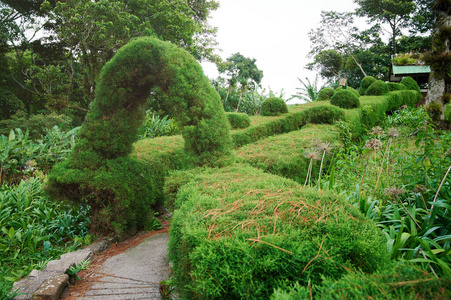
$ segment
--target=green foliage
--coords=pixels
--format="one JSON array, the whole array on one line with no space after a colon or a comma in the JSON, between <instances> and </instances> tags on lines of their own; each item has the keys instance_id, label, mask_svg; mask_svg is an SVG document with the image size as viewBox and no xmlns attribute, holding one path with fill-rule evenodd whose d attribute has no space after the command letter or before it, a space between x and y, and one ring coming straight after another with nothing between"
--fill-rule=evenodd
<instances>
[{"instance_id":1,"label":"green foliage","mask_svg":"<svg viewBox=\"0 0 451 300\"><path fill-rule=\"evenodd\" d=\"M319 91L318 96L316 100L320 101L324 100L328 100L334 95L335 91L333 88L324 88Z\"/></svg>"},{"instance_id":2,"label":"green foliage","mask_svg":"<svg viewBox=\"0 0 451 300\"><path fill-rule=\"evenodd\" d=\"M266 116L277 116L281 114L286 113L288 112L288 108L285 102L280 98L275 97L271 97L267 99L262 103L261 115Z\"/></svg>"},{"instance_id":3,"label":"green foliage","mask_svg":"<svg viewBox=\"0 0 451 300\"><path fill-rule=\"evenodd\" d=\"M343 56L340 53L333 49L329 50L324 50L320 52L314 56L314 61L306 66L311 70L316 69L320 69L320 75L325 78L337 78L341 69L343 68L344 62Z\"/></svg>"},{"instance_id":4,"label":"green foliage","mask_svg":"<svg viewBox=\"0 0 451 300\"><path fill-rule=\"evenodd\" d=\"M351 91L347 89L340 89L335 92L335 93L330 99L330 103L333 105L343 108L347 109L356 108L360 106L360 102L358 96L356 96L356 94Z\"/></svg>"},{"instance_id":5,"label":"green foliage","mask_svg":"<svg viewBox=\"0 0 451 300\"><path fill-rule=\"evenodd\" d=\"M370 85L376 81L376 79L372 76L367 76L363 78L360 83L359 92L360 95L365 95L365 93L367 89Z\"/></svg>"},{"instance_id":6,"label":"green foliage","mask_svg":"<svg viewBox=\"0 0 451 300\"><path fill-rule=\"evenodd\" d=\"M420 89L416 81L411 77L407 76L408 77L403 77L400 83L404 85L405 86L407 90L415 90L419 92L420 92Z\"/></svg>"},{"instance_id":7,"label":"green foliage","mask_svg":"<svg viewBox=\"0 0 451 300\"><path fill-rule=\"evenodd\" d=\"M333 124L334 122L344 118L344 113L342 109L332 106L317 106L310 108L308 111L308 117L307 121L308 123L317 124Z\"/></svg>"},{"instance_id":8,"label":"green foliage","mask_svg":"<svg viewBox=\"0 0 451 300\"><path fill-rule=\"evenodd\" d=\"M442 105L436 102L430 102L426 107L425 105L425 110L429 116L432 120L432 121L436 123L440 121L442 113Z\"/></svg>"},{"instance_id":9,"label":"green foliage","mask_svg":"<svg viewBox=\"0 0 451 300\"><path fill-rule=\"evenodd\" d=\"M179 130L178 130L177 126L173 121L169 119L167 115L162 118L150 111L146 111L143 122L138 129L138 139L152 138L162 136L172 135L177 134Z\"/></svg>"},{"instance_id":10,"label":"green foliage","mask_svg":"<svg viewBox=\"0 0 451 300\"><path fill-rule=\"evenodd\" d=\"M18 98L10 91L0 87L0 120L8 119L18 111L24 109L24 105L22 101Z\"/></svg>"},{"instance_id":11,"label":"green foliage","mask_svg":"<svg viewBox=\"0 0 451 300\"><path fill-rule=\"evenodd\" d=\"M403 85L405 84L390 82L387 83L388 89L390 91L394 91L405 90L407 89L406 86Z\"/></svg>"},{"instance_id":12,"label":"green foliage","mask_svg":"<svg viewBox=\"0 0 451 300\"><path fill-rule=\"evenodd\" d=\"M177 195L176 206L170 231L169 256L174 265L172 269L173 281L179 295L183 298L238 298L257 299L268 298L276 287L283 287L292 282L299 281L303 286L310 282L317 285L322 282L321 275L336 279L340 278L348 268L361 270L370 273L384 267L388 259L383 243L383 237L373 223L367 221L352 207L344 205L339 196L327 192L301 188L299 184L277 176L266 174L243 164L204 172L182 187Z\"/></svg>"},{"instance_id":13,"label":"green foliage","mask_svg":"<svg viewBox=\"0 0 451 300\"><path fill-rule=\"evenodd\" d=\"M31 178L26 181L22 181L16 186L2 185L0 192L0 258L2 262L0 266L0 285L21 278L34 269L43 269L49 260L58 258L61 254L72 251L79 246L84 246L84 242L80 243L76 240L86 241L89 224L87 208L83 205L79 207L71 209L64 205L53 202L43 195L43 185L39 179Z\"/></svg>"},{"instance_id":14,"label":"green foliage","mask_svg":"<svg viewBox=\"0 0 451 300\"><path fill-rule=\"evenodd\" d=\"M54 164L65 159L75 143L77 132L79 128L75 128L67 132L63 132L57 125L50 130L46 130L46 135L37 141L33 140L29 137L28 132L24 132L20 129L11 130L8 136L0 135L0 183L16 184L21 180L32 176L46 174Z\"/></svg>"},{"instance_id":15,"label":"green foliage","mask_svg":"<svg viewBox=\"0 0 451 300\"><path fill-rule=\"evenodd\" d=\"M365 91L365 95L369 95L378 96L389 93L389 89L386 83L380 80L375 80Z\"/></svg>"},{"instance_id":16,"label":"green foliage","mask_svg":"<svg viewBox=\"0 0 451 300\"><path fill-rule=\"evenodd\" d=\"M73 120L65 115L59 115L55 113L47 114L40 114L32 115L28 117L23 111L19 111L9 119L0 121L0 134L6 135L12 130L19 128L24 131L28 131L30 138L37 139L45 135L47 129L51 129L55 126L57 126L64 131L68 131L71 127L70 125Z\"/></svg>"},{"instance_id":17,"label":"green foliage","mask_svg":"<svg viewBox=\"0 0 451 300\"><path fill-rule=\"evenodd\" d=\"M76 203L87 203L91 208L92 232L119 232L139 229L148 225L153 217L151 208L159 199L162 178L167 169L153 170L151 164L128 157L143 117L142 108L152 88L159 87L167 96L162 101L170 101L160 106L169 109L166 113L182 127L182 134L185 140L185 151L198 164L222 165L226 163L232 152L232 146L228 123L218 95L210 85L200 66L191 55L170 43L160 41L154 38L139 38L122 47L102 70L97 85L96 96L80 132L80 140L68 160L61 164L56 165L49 176L48 190L53 197L62 200L66 199Z\"/></svg>"},{"instance_id":18,"label":"green foliage","mask_svg":"<svg viewBox=\"0 0 451 300\"><path fill-rule=\"evenodd\" d=\"M449 122L451 122L451 103L448 103L445 107L444 111L445 119L446 120Z\"/></svg>"},{"instance_id":19,"label":"green foliage","mask_svg":"<svg viewBox=\"0 0 451 300\"><path fill-rule=\"evenodd\" d=\"M234 113L228 112L230 113L226 113L226 115L230 124L232 129L241 129L246 128L250 126L250 119L248 115L244 113Z\"/></svg>"},{"instance_id":20,"label":"green foliage","mask_svg":"<svg viewBox=\"0 0 451 300\"><path fill-rule=\"evenodd\" d=\"M237 150L237 156L247 163L266 172L294 180L303 185L306 177L309 163L309 159L306 155L310 148L318 154L312 168L312 178L318 178L320 162L320 153L322 156L322 151L317 149L321 144L329 143L330 148L342 146L339 137L338 129L332 125L319 125L307 124L299 130L267 138L241 148ZM327 152L324 168L326 169L330 162L331 155Z\"/></svg>"},{"instance_id":21,"label":"green foliage","mask_svg":"<svg viewBox=\"0 0 451 300\"><path fill-rule=\"evenodd\" d=\"M84 259L86 260L83 260L79 263L74 264L76 265L71 266L67 272L68 275L71 276L75 275L79 272L88 268L89 268L90 260L88 259Z\"/></svg>"},{"instance_id":22,"label":"green foliage","mask_svg":"<svg viewBox=\"0 0 451 300\"><path fill-rule=\"evenodd\" d=\"M390 299L394 300L403 299L445 299L451 297L451 292L447 287L451 284L450 280L435 278L432 274L416 268L406 263L391 266L391 267L376 274L369 275L358 271L352 271L347 274L337 281L327 278L324 281L321 285L315 285L308 287L302 286L298 283L293 284L292 286L285 290L278 288L271 297L272 300L308 299L312 294L315 299L364 299L368 298L375 299Z\"/></svg>"}]
</instances>

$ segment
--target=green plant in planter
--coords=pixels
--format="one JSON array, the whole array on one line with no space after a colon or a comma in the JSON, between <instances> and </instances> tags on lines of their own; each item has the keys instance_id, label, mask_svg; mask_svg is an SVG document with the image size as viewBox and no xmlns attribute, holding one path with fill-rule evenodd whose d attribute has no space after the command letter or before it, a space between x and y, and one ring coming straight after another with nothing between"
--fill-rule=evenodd
<instances>
[{"instance_id":1,"label":"green plant in planter","mask_svg":"<svg viewBox=\"0 0 451 300\"><path fill-rule=\"evenodd\" d=\"M347 89L340 89L335 92L335 93L330 100L330 103L333 105L338 106L342 108L348 109L355 108L360 106L360 102L359 99L354 93Z\"/></svg>"},{"instance_id":2,"label":"green plant in planter","mask_svg":"<svg viewBox=\"0 0 451 300\"><path fill-rule=\"evenodd\" d=\"M366 89L365 94L366 95L378 96L389 93L389 89L386 83L380 80L376 80Z\"/></svg>"},{"instance_id":3,"label":"green plant in planter","mask_svg":"<svg viewBox=\"0 0 451 300\"><path fill-rule=\"evenodd\" d=\"M201 66L189 53L168 42L164 42L154 38L146 37L133 40L118 51L112 59L103 67L98 80L95 98L80 131L80 139L68 160L55 166L48 178L48 192L57 199L69 200L75 203L88 203L91 207L91 232L119 232L138 229L148 225L153 217L151 207L155 202L160 188L157 184L165 171L151 168L148 163L130 157L129 155L143 119L143 106L151 90L157 87L168 96L161 101L167 101L160 106L168 109L164 113L180 125L185 142L184 152L190 156L195 164L217 166L227 163L232 153L232 141L229 131L229 126L219 96L203 74Z\"/></svg>"},{"instance_id":4,"label":"green plant in planter","mask_svg":"<svg viewBox=\"0 0 451 300\"><path fill-rule=\"evenodd\" d=\"M275 97L271 97L267 99L262 103L261 115L266 116L276 116L288 112L288 108L285 102L280 98Z\"/></svg>"}]
</instances>

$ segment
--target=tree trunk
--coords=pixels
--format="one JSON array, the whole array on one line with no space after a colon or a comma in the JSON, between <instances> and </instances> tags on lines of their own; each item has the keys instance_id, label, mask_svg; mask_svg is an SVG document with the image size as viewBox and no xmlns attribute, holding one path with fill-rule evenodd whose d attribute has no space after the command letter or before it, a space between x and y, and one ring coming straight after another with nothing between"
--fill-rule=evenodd
<instances>
[{"instance_id":1,"label":"tree trunk","mask_svg":"<svg viewBox=\"0 0 451 300\"><path fill-rule=\"evenodd\" d=\"M239 101L237 107L235 111L238 112L240 104L242 97L244 94L246 90L246 85L241 85L241 91Z\"/></svg>"}]
</instances>

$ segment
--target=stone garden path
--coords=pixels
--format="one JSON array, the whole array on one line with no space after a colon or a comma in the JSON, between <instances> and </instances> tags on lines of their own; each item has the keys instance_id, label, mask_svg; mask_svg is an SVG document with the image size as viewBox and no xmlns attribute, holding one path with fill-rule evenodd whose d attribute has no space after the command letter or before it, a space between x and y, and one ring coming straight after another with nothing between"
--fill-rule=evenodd
<instances>
[{"instance_id":1,"label":"stone garden path","mask_svg":"<svg viewBox=\"0 0 451 300\"><path fill-rule=\"evenodd\" d=\"M79 273L80 278L75 284L70 286L63 296L62 300L72 300L76 299L85 300L108 300L143 299L162 299L160 291L160 282L168 278L169 272L169 268L167 258L167 244L169 240L168 228L166 227L155 232L148 233L142 232L131 238L118 244L114 244L107 250L97 255L92 262L90 268Z\"/></svg>"}]
</instances>

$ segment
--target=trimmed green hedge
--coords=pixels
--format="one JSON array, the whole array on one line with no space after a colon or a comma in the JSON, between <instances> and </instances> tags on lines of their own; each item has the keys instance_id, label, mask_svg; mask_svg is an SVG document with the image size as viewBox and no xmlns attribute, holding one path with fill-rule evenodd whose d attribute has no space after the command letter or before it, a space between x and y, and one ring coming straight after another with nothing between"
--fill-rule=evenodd
<instances>
[{"instance_id":1,"label":"trimmed green hedge","mask_svg":"<svg viewBox=\"0 0 451 300\"><path fill-rule=\"evenodd\" d=\"M400 84L403 84L406 88L406 89L410 90L414 90L420 92L420 89L416 81L411 77L407 76L408 77L404 77L401 81Z\"/></svg>"},{"instance_id":2,"label":"trimmed green hedge","mask_svg":"<svg viewBox=\"0 0 451 300\"><path fill-rule=\"evenodd\" d=\"M177 196L170 234L169 257L173 264L172 281L179 296L184 299L268 299L275 289L297 281L303 285L321 283L324 278L338 279L346 273L346 268L371 273L384 268L389 259L382 234L373 222L366 219L355 208L345 204L339 196L329 192L303 188L293 181L265 173L245 165L234 165L225 168L207 170L179 189Z\"/></svg>"},{"instance_id":3,"label":"trimmed green hedge","mask_svg":"<svg viewBox=\"0 0 451 300\"><path fill-rule=\"evenodd\" d=\"M335 92L335 93L330 100L330 104L343 108L348 109L355 108L360 106L359 97L354 93L348 89L340 89Z\"/></svg>"},{"instance_id":4,"label":"trimmed green hedge","mask_svg":"<svg viewBox=\"0 0 451 300\"><path fill-rule=\"evenodd\" d=\"M365 95L365 93L367 89L372 83L376 81L377 80L373 77L371 76L367 76L363 78L360 83L359 92L360 95Z\"/></svg>"},{"instance_id":5,"label":"trimmed green hedge","mask_svg":"<svg viewBox=\"0 0 451 300\"><path fill-rule=\"evenodd\" d=\"M271 97L267 99L262 103L261 112L262 116L277 116L281 114L286 113L288 112L288 108L287 105L283 99L275 97Z\"/></svg>"},{"instance_id":6,"label":"trimmed green hedge","mask_svg":"<svg viewBox=\"0 0 451 300\"><path fill-rule=\"evenodd\" d=\"M380 80L375 80L365 91L365 95L371 96L369 95L378 96L383 95L388 93L389 91L388 85L384 82Z\"/></svg>"},{"instance_id":7,"label":"trimmed green hedge","mask_svg":"<svg viewBox=\"0 0 451 300\"><path fill-rule=\"evenodd\" d=\"M388 82L387 84L389 91L394 91L405 90L407 89L403 84L399 83L392 82Z\"/></svg>"},{"instance_id":8,"label":"trimmed green hedge","mask_svg":"<svg viewBox=\"0 0 451 300\"><path fill-rule=\"evenodd\" d=\"M226 115L230 124L232 129L236 129L241 128L241 129L246 128L250 126L250 119L248 115L244 113L241 113L227 112Z\"/></svg>"},{"instance_id":9,"label":"trimmed green hedge","mask_svg":"<svg viewBox=\"0 0 451 300\"><path fill-rule=\"evenodd\" d=\"M322 155L322 151L315 148L319 142L325 143L329 143L336 148L342 146L339 136L339 132L336 126L321 124L322 125L307 124L302 129L264 139L236 150L236 154L242 161L266 172L284 177L289 178L299 183L304 184L306 177L310 160L305 157L306 148L310 148L315 149L318 155L316 160L313 161L312 182L317 182L320 165L320 159ZM330 153L326 153L323 167L323 171L326 170L332 156Z\"/></svg>"},{"instance_id":10,"label":"trimmed green hedge","mask_svg":"<svg viewBox=\"0 0 451 300\"><path fill-rule=\"evenodd\" d=\"M324 88L319 91L317 99L319 101L328 100L334 95L335 91L333 88Z\"/></svg>"}]
</instances>

